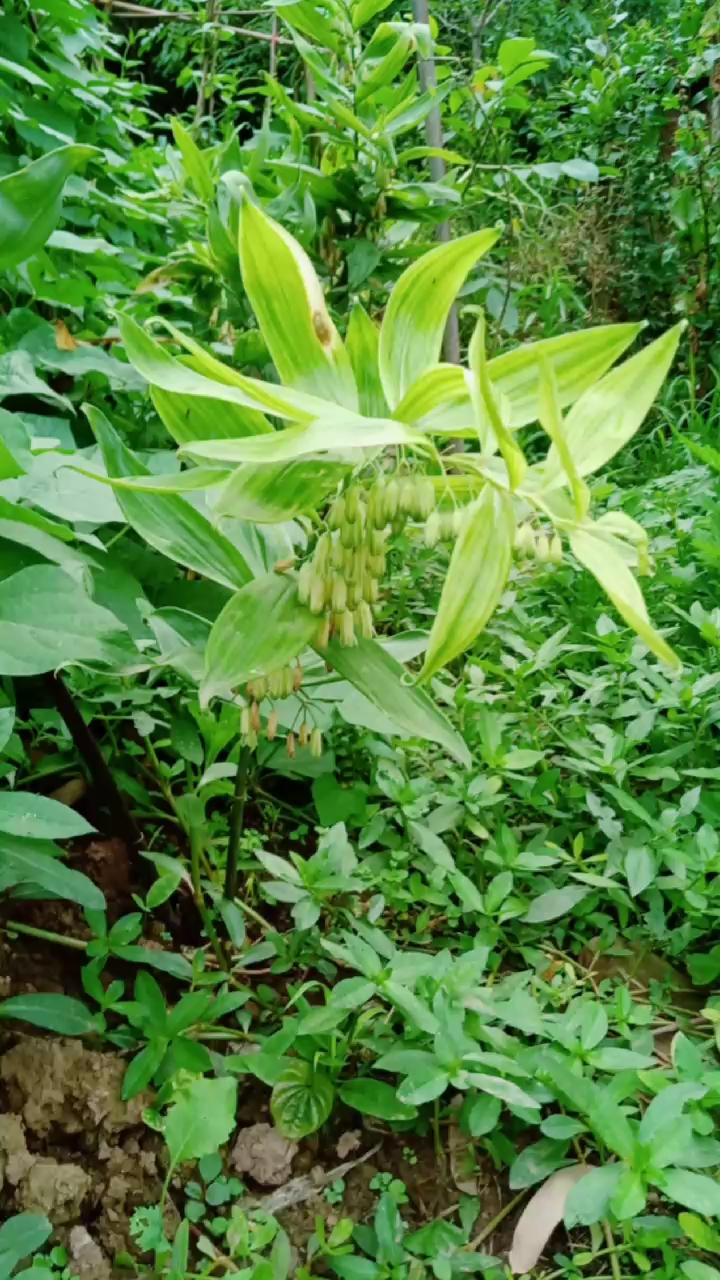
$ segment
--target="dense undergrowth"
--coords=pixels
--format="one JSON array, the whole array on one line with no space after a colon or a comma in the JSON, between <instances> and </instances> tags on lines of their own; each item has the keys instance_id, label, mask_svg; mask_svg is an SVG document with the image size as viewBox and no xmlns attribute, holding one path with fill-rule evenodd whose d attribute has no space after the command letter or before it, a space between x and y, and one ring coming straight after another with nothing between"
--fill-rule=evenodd
<instances>
[{"instance_id":1,"label":"dense undergrowth","mask_svg":"<svg viewBox=\"0 0 720 1280\"><path fill-rule=\"evenodd\" d=\"M336 1273L343 1280L445 1280L464 1274L717 1280L720 1243L718 829L720 825L717 375L718 6L554 5L439 6L429 28L398 3L301 0L248 15L250 36L232 31L238 15L210 1L200 21L157 24L121 3L113 25L87 0L8 5L0 21L0 272L0 771L3 997L0 1277L251 1276L257 1280ZM73 1086L57 1085L48 1122L6 1064L28 1036L75 1038ZM85 1073L109 1072L112 1106L73 1112ZM148 1175L109 1228L123 1159ZM93 1172L86 1185L74 1172L73 1143ZM132 1137L113 1150L109 1113Z\"/></svg>"}]
</instances>

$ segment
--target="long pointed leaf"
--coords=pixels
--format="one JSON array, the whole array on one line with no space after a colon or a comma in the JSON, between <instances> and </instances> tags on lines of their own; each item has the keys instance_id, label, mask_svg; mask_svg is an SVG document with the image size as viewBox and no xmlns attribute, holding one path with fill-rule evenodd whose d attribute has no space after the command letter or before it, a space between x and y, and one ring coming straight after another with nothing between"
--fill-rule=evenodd
<instances>
[{"instance_id":1,"label":"long pointed leaf","mask_svg":"<svg viewBox=\"0 0 720 1280\"><path fill-rule=\"evenodd\" d=\"M596 327L522 345L488 362L488 373L497 393L508 398L512 406L511 427L516 428L537 420L539 416L541 368L544 361L551 367L557 384L560 406L564 408L573 403L607 371L631 344L644 327L641 322Z\"/></svg>"},{"instance_id":2,"label":"long pointed leaf","mask_svg":"<svg viewBox=\"0 0 720 1280\"><path fill-rule=\"evenodd\" d=\"M626 622L640 637L652 652L673 668L678 668L680 664L678 657L650 623L644 599L637 581L617 550L605 539L594 534L591 529L582 528L571 532L569 538L572 551L583 566L592 573Z\"/></svg>"},{"instance_id":3,"label":"long pointed leaf","mask_svg":"<svg viewBox=\"0 0 720 1280\"><path fill-rule=\"evenodd\" d=\"M63 189L69 176L84 164L98 149L90 146L73 144L51 151L26 167L0 179L0 270L4 270L27 259L41 249L54 229L60 217Z\"/></svg>"},{"instance_id":4,"label":"long pointed leaf","mask_svg":"<svg viewBox=\"0 0 720 1280\"><path fill-rule=\"evenodd\" d=\"M231 690L257 676L265 675L286 665L306 647L317 628L318 618L298 601L296 580L292 577L271 573L246 585L224 607L213 626L207 644L205 674L201 691L201 702L204 706L217 694L229 695Z\"/></svg>"},{"instance_id":5,"label":"long pointed leaf","mask_svg":"<svg viewBox=\"0 0 720 1280\"><path fill-rule=\"evenodd\" d=\"M385 417L389 411L383 390L379 369L379 348L380 330L360 304L355 304L351 310L346 339L346 348L352 365L359 394L360 409L363 414L373 417Z\"/></svg>"},{"instance_id":6,"label":"long pointed leaf","mask_svg":"<svg viewBox=\"0 0 720 1280\"><path fill-rule=\"evenodd\" d=\"M210 497L214 514L220 516L225 515L264 524L279 523L293 519L297 515L315 510L346 476L350 470L348 464L320 459L303 459L297 461L263 465L246 464L237 468L220 491L215 491Z\"/></svg>"},{"instance_id":7,"label":"long pointed leaf","mask_svg":"<svg viewBox=\"0 0 720 1280\"><path fill-rule=\"evenodd\" d=\"M241 440L226 440L194 441L183 446L179 452L183 455L236 463L245 462L265 463L287 461L323 451L346 452L350 449L369 448L383 448L389 445L400 444L422 449L427 446L427 439L401 423L386 419L363 419L353 415L348 419L346 411L338 409L337 415L326 420L318 420L306 426L292 426L268 436L251 437Z\"/></svg>"},{"instance_id":8,"label":"long pointed leaf","mask_svg":"<svg viewBox=\"0 0 720 1280\"><path fill-rule=\"evenodd\" d=\"M235 546L212 526L209 520L177 494L149 494L118 489L118 501L129 524L152 546L170 558L225 586L236 589L252 578L251 570ZM104 414L91 406L85 406L85 411L101 448L108 475L115 477L146 476L150 473L122 441Z\"/></svg>"},{"instance_id":9,"label":"long pointed leaf","mask_svg":"<svg viewBox=\"0 0 720 1280\"><path fill-rule=\"evenodd\" d=\"M471 760L469 751L463 739L425 691L415 686L404 683L407 678L407 670L379 644L375 641L358 638L357 644L350 648L343 647L337 638L333 638L325 649L318 650L321 657L394 721L411 737L430 740L439 744L462 765L469 767Z\"/></svg>"},{"instance_id":10,"label":"long pointed leaf","mask_svg":"<svg viewBox=\"0 0 720 1280\"><path fill-rule=\"evenodd\" d=\"M476 261L491 249L500 234L494 230L482 230L434 248L407 269L394 286L381 328L379 355L380 373L387 400L392 407L397 405L416 379L438 362L446 320L455 297L469 271Z\"/></svg>"},{"instance_id":11,"label":"long pointed leaf","mask_svg":"<svg viewBox=\"0 0 720 1280\"><path fill-rule=\"evenodd\" d=\"M132 364L152 386L193 397L222 401L260 412L267 412L297 421L309 422L327 412L332 407L326 402L296 390L279 387L229 371L235 377L232 385L203 375L183 364L166 351L129 316L123 313L118 315L118 324L125 349Z\"/></svg>"},{"instance_id":12,"label":"long pointed leaf","mask_svg":"<svg viewBox=\"0 0 720 1280\"><path fill-rule=\"evenodd\" d=\"M240 230L240 261L244 286L282 382L352 409L358 406L357 390L349 359L339 334L328 312L319 280L305 251L284 228L270 218L257 206L246 200L242 207Z\"/></svg>"},{"instance_id":13,"label":"long pointed leaf","mask_svg":"<svg viewBox=\"0 0 720 1280\"><path fill-rule=\"evenodd\" d=\"M568 447L580 477L592 474L606 464L632 437L642 424L656 397L672 363L685 322L681 322L597 382L575 402L565 421L565 434ZM551 483L562 474L562 462L555 446L549 451L546 470L547 481Z\"/></svg>"},{"instance_id":14,"label":"long pointed leaf","mask_svg":"<svg viewBox=\"0 0 720 1280\"><path fill-rule=\"evenodd\" d=\"M437 615L434 621L420 678L423 682L466 649L486 625L500 599L510 571L515 526L512 502L508 495L486 485L477 501L466 511L462 527L454 548Z\"/></svg>"}]
</instances>

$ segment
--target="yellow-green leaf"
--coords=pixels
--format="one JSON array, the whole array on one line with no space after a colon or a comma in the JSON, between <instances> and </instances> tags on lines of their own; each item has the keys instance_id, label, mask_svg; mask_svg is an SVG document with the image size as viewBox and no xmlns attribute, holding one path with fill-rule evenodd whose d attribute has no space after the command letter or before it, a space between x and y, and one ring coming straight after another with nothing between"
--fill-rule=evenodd
<instances>
[{"instance_id":1,"label":"yellow-green leaf","mask_svg":"<svg viewBox=\"0 0 720 1280\"><path fill-rule=\"evenodd\" d=\"M469 647L486 625L501 598L510 570L515 527L512 502L509 496L487 484L474 504L468 508L452 555L437 614L432 628L420 680L424 681Z\"/></svg>"},{"instance_id":2,"label":"yellow-green leaf","mask_svg":"<svg viewBox=\"0 0 720 1280\"><path fill-rule=\"evenodd\" d=\"M402 33L385 56L379 62L359 85L356 96L356 103L360 104L384 86L391 83L401 72L415 45L414 39L406 33Z\"/></svg>"},{"instance_id":3,"label":"yellow-green leaf","mask_svg":"<svg viewBox=\"0 0 720 1280\"><path fill-rule=\"evenodd\" d=\"M333 51L337 51L337 36L328 22L318 10L317 5L311 0L297 0L297 3L276 3L275 7L280 16L287 22L290 27L308 36L317 43Z\"/></svg>"},{"instance_id":4,"label":"yellow-green leaf","mask_svg":"<svg viewBox=\"0 0 720 1280\"><path fill-rule=\"evenodd\" d=\"M352 470L347 464L323 459L302 459L297 461L283 462L267 465L242 464L228 479L220 491L215 490L209 497L215 517L228 516L262 524L285 522L300 514L314 511Z\"/></svg>"},{"instance_id":5,"label":"yellow-green leaf","mask_svg":"<svg viewBox=\"0 0 720 1280\"><path fill-rule=\"evenodd\" d=\"M189 442L181 448L180 454L234 463L248 462L265 463L287 461L325 451L347 452L351 449L366 448L382 448L395 444L403 444L417 448L425 448L429 442L404 424L388 419L366 419L338 410L335 416L300 426L292 426L272 434L242 439L227 439Z\"/></svg>"},{"instance_id":6,"label":"yellow-green leaf","mask_svg":"<svg viewBox=\"0 0 720 1280\"><path fill-rule=\"evenodd\" d=\"M356 31L377 14L389 6L392 0L354 0L352 7L352 20L353 26Z\"/></svg>"},{"instance_id":7,"label":"yellow-green leaf","mask_svg":"<svg viewBox=\"0 0 720 1280\"><path fill-rule=\"evenodd\" d=\"M233 438L272 431L270 425L261 413L234 404L218 402L218 400L168 391L156 386L150 386L151 399L159 416L176 443L181 444L191 440L223 437Z\"/></svg>"},{"instance_id":8,"label":"yellow-green leaf","mask_svg":"<svg viewBox=\"0 0 720 1280\"><path fill-rule=\"evenodd\" d=\"M215 361L224 372L224 380L198 372L175 358L159 344L125 312L118 315L118 324L125 349L130 361L152 386L186 396L222 401L259 412L268 411L274 415L300 422L308 422L330 411L333 406L303 392L281 387L242 375Z\"/></svg>"},{"instance_id":9,"label":"yellow-green leaf","mask_svg":"<svg viewBox=\"0 0 720 1280\"><path fill-rule=\"evenodd\" d=\"M600 469L628 442L640 427L655 399L672 363L685 322L681 322L608 374L588 390L576 401L565 420L565 433L567 444L579 475L586 476ZM546 479L550 484L562 475L562 462L554 445L547 456Z\"/></svg>"},{"instance_id":10,"label":"yellow-green leaf","mask_svg":"<svg viewBox=\"0 0 720 1280\"><path fill-rule=\"evenodd\" d=\"M643 596L638 584L619 551L613 547L609 540L593 532L592 525L572 531L569 538L572 551L581 564L593 574L618 611L631 628L637 633L649 649L670 666L677 668L681 665L679 660L668 644L651 625Z\"/></svg>"},{"instance_id":11,"label":"yellow-green leaf","mask_svg":"<svg viewBox=\"0 0 720 1280\"><path fill-rule=\"evenodd\" d=\"M242 210L240 229L240 260L244 286L282 382L352 409L358 409L358 396L350 360L325 304L323 292L313 266L304 250L285 229L271 219L257 206L245 199Z\"/></svg>"},{"instance_id":12,"label":"yellow-green leaf","mask_svg":"<svg viewBox=\"0 0 720 1280\"><path fill-rule=\"evenodd\" d=\"M222 695L229 696L231 690L255 677L265 675L286 665L306 647L317 629L318 619L298 600L296 579L287 575L270 573L249 583L234 595L220 613L211 630L206 650L205 673L200 695L202 704L206 705L213 696Z\"/></svg>"},{"instance_id":13,"label":"yellow-green leaf","mask_svg":"<svg viewBox=\"0 0 720 1280\"><path fill-rule=\"evenodd\" d=\"M563 409L573 403L615 363L644 327L642 323L601 326L522 345L488 362L488 373L497 393L507 396L512 405L511 427L516 428L537 420L539 416L540 372L544 360L552 367L557 385L560 404Z\"/></svg>"},{"instance_id":14,"label":"yellow-green leaf","mask_svg":"<svg viewBox=\"0 0 720 1280\"><path fill-rule=\"evenodd\" d=\"M521 483L528 468L523 452L503 421L500 409L496 401L494 389L489 379L485 348L485 321L482 313L478 318L469 349L469 361L471 376L471 397L475 409L479 438L484 452L490 441L494 440L506 464L510 488L516 490Z\"/></svg>"},{"instance_id":15,"label":"yellow-green leaf","mask_svg":"<svg viewBox=\"0 0 720 1280\"><path fill-rule=\"evenodd\" d=\"M455 297L470 269L497 242L499 231L481 230L432 249L406 269L393 288L381 329L379 353L380 374L388 403L395 408L418 377L438 363L446 320Z\"/></svg>"},{"instance_id":16,"label":"yellow-green leaf","mask_svg":"<svg viewBox=\"0 0 720 1280\"><path fill-rule=\"evenodd\" d=\"M379 344L380 330L361 305L356 303L351 310L346 339L346 347L354 373L359 396L360 411L364 414L371 417L383 417L387 415L388 409L379 372Z\"/></svg>"}]
</instances>

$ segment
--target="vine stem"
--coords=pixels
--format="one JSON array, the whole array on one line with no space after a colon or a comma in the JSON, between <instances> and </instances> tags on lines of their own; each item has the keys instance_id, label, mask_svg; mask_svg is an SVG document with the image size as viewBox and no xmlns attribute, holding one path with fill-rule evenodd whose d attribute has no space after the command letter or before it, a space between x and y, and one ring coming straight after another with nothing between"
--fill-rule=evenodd
<instances>
[{"instance_id":1,"label":"vine stem","mask_svg":"<svg viewBox=\"0 0 720 1280\"><path fill-rule=\"evenodd\" d=\"M9 919L2 928L5 933L17 933L65 946L69 948L86 952L88 943L84 940L64 935L14 921Z\"/></svg>"}]
</instances>

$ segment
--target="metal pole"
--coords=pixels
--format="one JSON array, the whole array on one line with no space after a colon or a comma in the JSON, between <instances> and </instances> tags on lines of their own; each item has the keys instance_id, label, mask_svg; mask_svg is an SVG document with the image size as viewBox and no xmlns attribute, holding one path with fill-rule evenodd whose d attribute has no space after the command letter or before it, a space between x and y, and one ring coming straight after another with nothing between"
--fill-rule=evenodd
<instances>
[{"instance_id":1,"label":"metal pole","mask_svg":"<svg viewBox=\"0 0 720 1280\"><path fill-rule=\"evenodd\" d=\"M461 359L459 329L457 310L454 304L449 314L444 337L444 357L449 362L459 364ZM439 105L435 105L426 118L425 131L428 146L440 150L444 144L442 123ZM418 59L418 69L421 88L423 92L433 91L437 90L437 78L434 58L431 52L430 57ZM446 166L442 156L431 156L429 162L430 175L433 182L441 182L446 174ZM413 12L416 23L430 24L429 0L413 0ZM445 221L437 226L436 237L440 242L448 242L451 238L451 227L449 221Z\"/></svg>"}]
</instances>

